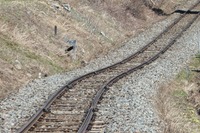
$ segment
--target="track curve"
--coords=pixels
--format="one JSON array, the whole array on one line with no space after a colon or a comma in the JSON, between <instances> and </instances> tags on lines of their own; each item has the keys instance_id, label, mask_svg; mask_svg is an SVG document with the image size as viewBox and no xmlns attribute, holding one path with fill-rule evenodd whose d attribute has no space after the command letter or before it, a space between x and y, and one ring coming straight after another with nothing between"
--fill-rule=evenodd
<instances>
[{"instance_id":1,"label":"track curve","mask_svg":"<svg viewBox=\"0 0 200 133\"><path fill-rule=\"evenodd\" d=\"M197 19L199 15L188 15L185 13L177 19L158 36L151 42L134 54L120 62L108 67L89 73L76 79L72 81L52 95L46 102L44 106L17 132L21 133L29 131L40 132L77 132L82 133L86 132L86 131L94 113L94 111L102 95L106 90L111 85L116 82L120 79L137 70L141 69L155 60L169 49L182 34L186 30L190 27L193 22ZM199 1L191 9L199 7ZM161 41L166 41L166 45L160 45ZM181 23L186 22L188 23Z\"/></svg>"}]
</instances>

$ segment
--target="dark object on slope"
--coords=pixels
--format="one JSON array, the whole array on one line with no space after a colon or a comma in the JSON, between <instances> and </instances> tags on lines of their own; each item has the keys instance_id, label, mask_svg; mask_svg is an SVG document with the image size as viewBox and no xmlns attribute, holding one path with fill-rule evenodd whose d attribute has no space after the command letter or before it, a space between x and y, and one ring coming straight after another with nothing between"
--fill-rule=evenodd
<instances>
[{"instance_id":1,"label":"dark object on slope","mask_svg":"<svg viewBox=\"0 0 200 133\"><path fill-rule=\"evenodd\" d=\"M166 16L170 15L174 13L185 14L183 13L190 14L200 14L200 11L195 11L187 10L189 11L185 10L176 10L170 14L165 13L162 9L156 8L152 8L152 12L153 10L157 15Z\"/></svg>"},{"instance_id":2,"label":"dark object on slope","mask_svg":"<svg viewBox=\"0 0 200 133\"><path fill-rule=\"evenodd\" d=\"M152 8L153 11L158 15L166 16L171 15L166 13L161 9L157 8L156 8Z\"/></svg>"},{"instance_id":3,"label":"dark object on slope","mask_svg":"<svg viewBox=\"0 0 200 133\"><path fill-rule=\"evenodd\" d=\"M66 53L74 49L74 46L71 46L65 50Z\"/></svg>"},{"instance_id":4,"label":"dark object on slope","mask_svg":"<svg viewBox=\"0 0 200 133\"><path fill-rule=\"evenodd\" d=\"M54 34L56 37L57 33L57 26L55 26L54 29Z\"/></svg>"},{"instance_id":5,"label":"dark object on slope","mask_svg":"<svg viewBox=\"0 0 200 133\"><path fill-rule=\"evenodd\" d=\"M188 10L190 11L182 10L177 10L172 13L176 13L185 14L183 13L189 14L199 14L200 12L200 11L192 11ZM186 12L187 12L188 13L186 13Z\"/></svg>"},{"instance_id":6,"label":"dark object on slope","mask_svg":"<svg viewBox=\"0 0 200 133\"><path fill-rule=\"evenodd\" d=\"M198 72L199 74L200 70L191 70L194 72Z\"/></svg>"},{"instance_id":7,"label":"dark object on slope","mask_svg":"<svg viewBox=\"0 0 200 133\"><path fill-rule=\"evenodd\" d=\"M200 109L197 109L197 114L200 115Z\"/></svg>"}]
</instances>

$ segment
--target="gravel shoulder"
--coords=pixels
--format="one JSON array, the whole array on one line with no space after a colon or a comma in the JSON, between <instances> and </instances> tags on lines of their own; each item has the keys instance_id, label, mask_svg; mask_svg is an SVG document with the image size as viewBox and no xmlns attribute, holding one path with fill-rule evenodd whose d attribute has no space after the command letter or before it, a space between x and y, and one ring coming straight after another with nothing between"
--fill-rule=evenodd
<instances>
[{"instance_id":1,"label":"gravel shoulder","mask_svg":"<svg viewBox=\"0 0 200 133\"><path fill-rule=\"evenodd\" d=\"M101 57L89 63L86 67L62 74L56 75L42 79L35 80L27 85L20 89L18 93L12 95L5 99L0 102L0 132L4 133L11 132L14 127L16 128L23 125L44 103L52 93L59 89L62 86L74 78L89 72L105 67L121 60L137 51L141 47L152 40L156 36L171 23L172 23L174 19L178 17L177 13L176 15L172 15L167 19L160 22L154 25L150 28L140 34L136 37L125 43L122 47L115 51L114 51L103 57ZM197 40L200 33L197 34L199 23L199 19L185 34L182 38L177 41L177 44L175 49L180 52L170 51L166 53L163 57L152 64L140 72L136 75L134 74L126 79L119 82L118 88L129 90L131 90L130 96L126 98L132 97L132 103L139 107L133 110L135 112L140 112L138 116L132 115L134 121L130 122L129 126L141 127L136 130L143 131L148 131L155 132L160 131L158 123L161 123L155 110L152 105L152 101L148 98L154 96L157 86L161 83L167 81L175 76L178 72L190 58L193 55L197 52ZM115 129L119 126L124 122L122 120L120 124L108 124L107 130L111 131ZM115 103L113 103L111 110L116 109ZM121 110L119 116L123 117L123 110ZM134 97L134 95L140 94L141 92L141 96ZM119 101L122 97L117 95ZM143 115L142 111L146 110ZM129 114L129 112L125 112L125 114ZM145 118L149 118L147 122ZM137 123L136 126L132 124ZM155 127L151 129L148 127ZM125 82L122 85L121 82ZM145 128L142 126L145 125ZM114 125L116 128L113 128ZM141 103L143 103L141 107Z\"/></svg>"}]
</instances>

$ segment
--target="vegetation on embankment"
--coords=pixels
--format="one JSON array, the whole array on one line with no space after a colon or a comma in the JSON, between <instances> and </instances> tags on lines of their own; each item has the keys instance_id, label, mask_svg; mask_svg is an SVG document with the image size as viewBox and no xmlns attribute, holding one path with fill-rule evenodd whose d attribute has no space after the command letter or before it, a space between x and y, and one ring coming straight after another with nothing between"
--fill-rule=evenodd
<instances>
[{"instance_id":1,"label":"vegetation on embankment","mask_svg":"<svg viewBox=\"0 0 200 133\"><path fill-rule=\"evenodd\" d=\"M108 52L118 48L124 44L127 40L142 31L149 26L165 17L159 16L150 9L153 7L164 7L161 9L168 9L173 10L175 6L187 0L172 1L160 0L156 2L152 0L147 0L143 1L139 0L117 0L113 1L107 0L67 0L69 1L61 0L0 0L0 65L0 99L6 96L14 90L16 90L23 85L32 80L42 76L46 76L71 70L83 66L88 62L93 59ZM70 46L69 41L72 41L76 39L76 50L66 51ZM57 28L57 33L55 36L55 25Z\"/></svg>"},{"instance_id":2,"label":"vegetation on embankment","mask_svg":"<svg viewBox=\"0 0 200 133\"><path fill-rule=\"evenodd\" d=\"M169 84L161 87L158 93L157 102L157 106L161 117L164 121L166 125L165 133L199 133L200 131L200 78L200 73L192 70L200 70L200 54L197 54L192 60L189 65L189 66L182 70L177 76L176 80Z\"/></svg>"},{"instance_id":3,"label":"vegetation on embankment","mask_svg":"<svg viewBox=\"0 0 200 133\"><path fill-rule=\"evenodd\" d=\"M146 7L142 1L124 1L120 0L114 1L97 1L85 0L81 1L75 0L64 1L60 0L56 1L42 0L44 1L32 0L0 0L0 70L0 98L6 97L9 93L30 81L39 77L58 73L71 70L84 65L91 60L95 58L119 47L129 38L158 20L163 17L159 17L155 14L147 7ZM70 46L69 41L72 41L76 39L76 50L66 51ZM55 36L55 26L57 26L57 33ZM132 2L132 7L128 9L128 7ZM70 11L66 9L70 7Z\"/></svg>"}]
</instances>

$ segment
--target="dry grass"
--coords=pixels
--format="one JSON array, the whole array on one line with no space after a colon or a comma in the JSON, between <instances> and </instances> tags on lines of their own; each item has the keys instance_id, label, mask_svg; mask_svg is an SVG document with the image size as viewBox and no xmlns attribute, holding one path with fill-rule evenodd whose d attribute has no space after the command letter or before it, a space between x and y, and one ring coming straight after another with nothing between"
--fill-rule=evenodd
<instances>
[{"instance_id":1,"label":"dry grass","mask_svg":"<svg viewBox=\"0 0 200 133\"><path fill-rule=\"evenodd\" d=\"M59 66L49 59L43 57L32 52L27 49L20 47L20 45L14 42L10 41L10 39L5 36L1 35L0 36L0 65L1 63L0 70L0 97L2 97L9 93L9 92L14 90L20 86L20 85L25 83L32 79L34 79L38 77L38 73L40 72L44 74L46 73L50 73L52 74L57 73L63 71L63 68ZM16 60L20 61L21 67L20 69L16 67Z\"/></svg>"},{"instance_id":2,"label":"dry grass","mask_svg":"<svg viewBox=\"0 0 200 133\"><path fill-rule=\"evenodd\" d=\"M78 43L77 57L81 60L89 61L95 56L108 51L107 49L114 46L126 38L124 35L122 30L115 25L115 26L111 23L107 23L110 21L106 21L106 18L97 17L95 11L90 13L94 17L88 16L88 12L84 14L80 13L78 9L74 8L70 14L66 13L64 10L55 12L55 10L50 8L51 4L39 1L34 1L25 3L23 2L15 2L5 3L1 5L2 9L2 19L0 20L3 27L1 31L8 36L12 36L13 41L17 41L21 45L23 45L23 47L27 47L35 52L42 54L53 60L63 67L72 68L69 66L65 66L72 60L64 53L64 49L69 45L64 42L65 38L70 39L76 39ZM53 30L56 24L58 28L58 34L55 38ZM62 58L60 64L55 57ZM100 32L104 32L106 36L102 36ZM92 18L96 18L95 21L89 21L94 19ZM50 56L45 52L50 52ZM84 6L81 7L84 8Z\"/></svg>"},{"instance_id":3,"label":"dry grass","mask_svg":"<svg viewBox=\"0 0 200 133\"><path fill-rule=\"evenodd\" d=\"M180 5L185 5L183 4L188 2L188 0L163 0L161 1L155 6L161 9L166 13L169 14L178 9L177 7Z\"/></svg>"},{"instance_id":4,"label":"dry grass","mask_svg":"<svg viewBox=\"0 0 200 133\"><path fill-rule=\"evenodd\" d=\"M125 0L127 1L117 0L113 1L113 0L106 0L102 1L93 1L92 4L95 7L101 11L99 12L106 11L120 23L123 28L130 32L133 30L137 29L141 29L144 28L143 25L148 25L149 21L150 23L154 17L157 17L145 6L145 2L136 0Z\"/></svg>"},{"instance_id":5,"label":"dry grass","mask_svg":"<svg viewBox=\"0 0 200 133\"><path fill-rule=\"evenodd\" d=\"M62 4L67 2L64 0L57 0L53 1L45 0L1 0L0 3L0 61L0 72L4 72L3 76L0 77L0 92L7 90L6 96L10 91L8 90L14 90L23 84L33 79L37 78L39 72L50 75L60 72L67 71L80 67L85 63L81 62L87 62L99 56L107 53L122 46L128 39L152 24L163 18L164 17L159 17L150 10L148 6L155 6L159 4L152 0L145 1L135 0L68 0L67 3L69 3L72 8L71 13L63 9ZM77 44L76 59L74 60L71 53L65 53L65 49L70 46L65 41L66 37L68 39L73 39L77 40ZM17 70L14 65L15 60L19 60L22 65L22 70ZM54 37L54 30L55 24L58 28L58 34ZM6 44L17 44L17 47L10 47ZM59 10L53 7L54 4L59 6ZM8 83L15 83L14 87Z\"/></svg>"},{"instance_id":6,"label":"dry grass","mask_svg":"<svg viewBox=\"0 0 200 133\"><path fill-rule=\"evenodd\" d=\"M157 95L156 102L157 109L158 109L160 113L160 117L164 120L165 124L165 133L199 133L200 131L200 118L197 113L197 109L199 109L200 105L200 99L199 88L200 82L199 84L200 75L193 73L191 73L188 77L185 70L183 70L177 77L177 79L173 82L167 85L162 86L159 91ZM191 63L190 67L195 68L200 67L200 60L196 59L194 59Z\"/></svg>"},{"instance_id":7,"label":"dry grass","mask_svg":"<svg viewBox=\"0 0 200 133\"><path fill-rule=\"evenodd\" d=\"M172 86L165 86L161 88L158 96L157 103L158 110L160 111L160 117L164 120L165 124L165 132L163 133L198 133L200 132L200 128L199 123L200 123L199 118L194 107L187 101L187 96L186 92L180 89L177 89L177 84L173 84Z\"/></svg>"}]
</instances>

